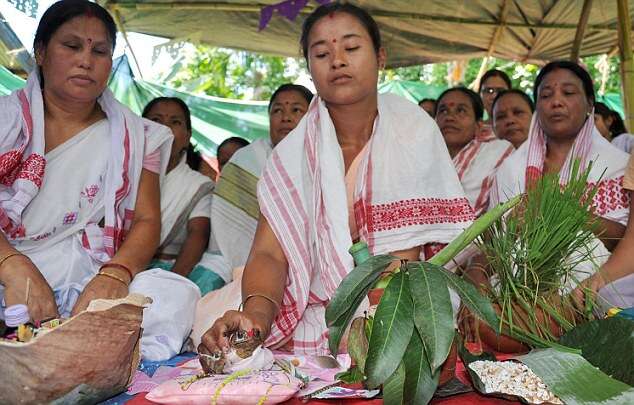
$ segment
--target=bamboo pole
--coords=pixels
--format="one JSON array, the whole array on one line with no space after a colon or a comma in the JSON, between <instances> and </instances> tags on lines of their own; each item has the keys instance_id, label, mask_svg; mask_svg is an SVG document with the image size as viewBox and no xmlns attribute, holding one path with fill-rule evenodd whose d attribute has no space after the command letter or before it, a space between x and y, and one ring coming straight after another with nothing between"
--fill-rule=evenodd
<instances>
[{"instance_id":1,"label":"bamboo pole","mask_svg":"<svg viewBox=\"0 0 634 405\"><path fill-rule=\"evenodd\" d=\"M185 1L161 2L148 1L141 3L133 2L127 3L107 2L109 10L132 10L154 11L174 9L178 10L201 11L218 11L259 13L264 5L253 3L238 3L211 1L203 1L191 2ZM437 16L388 10L368 9L374 18L390 18L445 22L460 24L486 26L498 26L500 22L493 20L483 20L446 16ZM571 30L577 30L578 24L548 23L543 22L535 23L508 21L505 25L509 27L520 28ZM616 27L609 24L601 25L588 25L588 29L596 31L617 31ZM307 14L314 10L314 6L307 6L300 13Z\"/></svg>"},{"instance_id":2,"label":"bamboo pole","mask_svg":"<svg viewBox=\"0 0 634 405\"><path fill-rule=\"evenodd\" d=\"M583 4L582 10L579 21L578 27L576 31L574 40L570 59L574 62L578 62L581 47L586 27L589 19L590 13L592 6L592 0L585 0Z\"/></svg>"},{"instance_id":3,"label":"bamboo pole","mask_svg":"<svg viewBox=\"0 0 634 405\"><path fill-rule=\"evenodd\" d=\"M631 23L628 5L628 0L617 0L619 39L621 66L622 87L623 95L625 119L626 125L629 130L634 129L634 63L632 53L631 28Z\"/></svg>"},{"instance_id":4,"label":"bamboo pole","mask_svg":"<svg viewBox=\"0 0 634 405\"><path fill-rule=\"evenodd\" d=\"M499 21L499 24L496 28L491 38L487 52L487 55L483 59L480 68L476 77L472 83L469 87L474 90L479 88L481 79L484 74L486 70L486 67L492 55L495 48L495 45L504 28L506 23L506 19L508 12L508 0L504 0L501 9L498 21Z\"/></svg>"},{"instance_id":5,"label":"bamboo pole","mask_svg":"<svg viewBox=\"0 0 634 405\"><path fill-rule=\"evenodd\" d=\"M143 79L143 74L139 63L135 53L129 41L126 30L122 22L119 10L113 10L115 22L118 27L119 31L121 32L133 58L141 79Z\"/></svg>"}]
</instances>

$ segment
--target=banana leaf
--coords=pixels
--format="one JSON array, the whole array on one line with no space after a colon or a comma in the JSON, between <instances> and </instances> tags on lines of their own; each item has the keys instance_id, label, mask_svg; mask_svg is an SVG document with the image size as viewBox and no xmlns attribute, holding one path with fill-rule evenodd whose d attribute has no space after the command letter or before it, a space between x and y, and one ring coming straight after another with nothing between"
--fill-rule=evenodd
<instances>
[{"instance_id":1,"label":"banana leaf","mask_svg":"<svg viewBox=\"0 0 634 405\"><path fill-rule=\"evenodd\" d=\"M554 349L540 349L516 358L527 365L535 374L539 376L549 389L567 405L613 405L634 404L634 388L620 381L614 379L592 365L579 354L565 352Z\"/></svg>"},{"instance_id":2,"label":"banana leaf","mask_svg":"<svg viewBox=\"0 0 634 405\"><path fill-rule=\"evenodd\" d=\"M392 375L388 378L383 387L383 405L403 405L403 394L406 375L405 374L405 368L402 360Z\"/></svg>"},{"instance_id":3,"label":"banana leaf","mask_svg":"<svg viewBox=\"0 0 634 405\"><path fill-rule=\"evenodd\" d=\"M440 370L437 370L433 373L427 358L422 338L418 332L414 330L403 359L405 370L405 387L403 395L403 403L412 405L427 404L431 399L438 385Z\"/></svg>"},{"instance_id":4,"label":"banana leaf","mask_svg":"<svg viewBox=\"0 0 634 405\"><path fill-rule=\"evenodd\" d=\"M436 271L427 271L434 266L425 263L408 263L407 267L410 275L410 289L414 305L414 323L424 343L432 371L438 369L445 361L449 352L455 333L453 325L453 310L445 278Z\"/></svg>"},{"instance_id":5,"label":"banana leaf","mask_svg":"<svg viewBox=\"0 0 634 405\"><path fill-rule=\"evenodd\" d=\"M369 387L375 388L381 385L394 373L402 359L414 329L414 324L412 319L413 305L408 283L408 273L400 272L394 275L385 290L374 317L372 331L369 344L369 349L365 367Z\"/></svg>"},{"instance_id":6,"label":"banana leaf","mask_svg":"<svg viewBox=\"0 0 634 405\"><path fill-rule=\"evenodd\" d=\"M582 356L593 365L614 378L630 385L634 386L634 322L629 320L617 317L613 317L584 323L571 330L560 339L560 343L566 346L582 349Z\"/></svg>"},{"instance_id":7,"label":"banana leaf","mask_svg":"<svg viewBox=\"0 0 634 405\"><path fill-rule=\"evenodd\" d=\"M471 353L464 345L462 339L458 336L458 354L463 363L465 368L469 375L473 384L474 388L481 393L486 394L485 386L476 372L475 372L468 366L473 362L482 360L497 361L494 355L487 352L483 352L479 355Z\"/></svg>"},{"instance_id":8,"label":"banana leaf","mask_svg":"<svg viewBox=\"0 0 634 405\"><path fill-rule=\"evenodd\" d=\"M337 356L340 341L356 310L372 286L381 274L389 265L393 261L398 259L389 255L380 255L372 257L353 269L344 279L338 288L326 309L326 323L329 327L329 348L333 356Z\"/></svg>"},{"instance_id":9,"label":"banana leaf","mask_svg":"<svg viewBox=\"0 0 634 405\"><path fill-rule=\"evenodd\" d=\"M474 285L464 280L460 277L450 272L439 266L435 266L427 262L428 271L435 271L444 277L448 286L460 296L462 303L466 305L476 316L485 322L497 333L499 333L499 321L496 313L490 301L480 293Z\"/></svg>"}]
</instances>

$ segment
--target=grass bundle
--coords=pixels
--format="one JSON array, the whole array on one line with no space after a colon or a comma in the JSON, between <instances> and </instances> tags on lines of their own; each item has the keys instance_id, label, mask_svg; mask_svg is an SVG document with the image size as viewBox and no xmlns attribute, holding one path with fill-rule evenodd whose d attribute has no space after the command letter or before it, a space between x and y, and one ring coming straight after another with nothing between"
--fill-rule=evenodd
<instances>
[{"instance_id":1,"label":"grass bundle","mask_svg":"<svg viewBox=\"0 0 634 405\"><path fill-rule=\"evenodd\" d=\"M589 188L587 182L591 166L581 173L579 163L575 161L570 177L565 185L561 185L558 173L546 174L527 191L520 209L496 221L479 243L480 248L487 258L493 274L491 296L492 301L499 305L501 328L506 334L534 347L548 347L559 337L553 332L552 322L565 331L570 330L579 319L592 317L590 313L577 311L565 294L565 285L575 284L575 268L581 263L592 259L592 252L595 239L592 230L594 223L591 206L597 188Z\"/></svg>"}]
</instances>

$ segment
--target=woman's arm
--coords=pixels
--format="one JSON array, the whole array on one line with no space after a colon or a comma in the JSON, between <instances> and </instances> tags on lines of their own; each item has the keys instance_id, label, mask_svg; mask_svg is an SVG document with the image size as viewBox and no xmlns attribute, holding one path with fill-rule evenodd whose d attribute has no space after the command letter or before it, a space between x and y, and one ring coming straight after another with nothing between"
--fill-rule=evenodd
<instances>
[{"instance_id":1,"label":"woman's arm","mask_svg":"<svg viewBox=\"0 0 634 405\"><path fill-rule=\"evenodd\" d=\"M141 175L133 219L130 230L124 242L109 263L116 263L124 266L130 270L132 277L144 270L150 261L159 245L161 221L160 208L159 175L143 168ZM114 276L97 275L87 284L74 307L72 313L74 315L84 310L93 299L104 298L122 298L128 294L128 287L131 281L130 276L127 271L117 267L111 267L103 266L105 272Z\"/></svg>"},{"instance_id":2,"label":"woman's arm","mask_svg":"<svg viewBox=\"0 0 634 405\"><path fill-rule=\"evenodd\" d=\"M9 243L3 232L0 232L0 274L0 284L4 286L4 297L5 305L24 304L28 306L29 314L32 320L37 321L58 317L57 307L52 289L40 272L27 256L22 254Z\"/></svg>"},{"instance_id":3,"label":"woman's arm","mask_svg":"<svg viewBox=\"0 0 634 405\"><path fill-rule=\"evenodd\" d=\"M189 220L187 226L187 237L181 248L178 256L172 269L173 272L181 275L187 277L194 267L200 260L208 245L210 233L210 220L206 217L196 217Z\"/></svg>"},{"instance_id":4,"label":"woman's arm","mask_svg":"<svg viewBox=\"0 0 634 405\"><path fill-rule=\"evenodd\" d=\"M212 353L228 345L225 332L239 329L246 330L256 329L260 331L262 338L266 338L270 332L271 326L276 316L283 298L288 272L288 264L282 248L269 224L265 217L261 215L259 219L253 244L242 278L242 298L244 305L242 311L229 311L222 317L218 319L202 338L202 343L199 351Z\"/></svg>"},{"instance_id":5,"label":"woman's arm","mask_svg":"<svg viewBox=\"0 0 634 405\"><path fill-rule=\"evenodd\" d=\"M593 230L593 232L603 243L610 252L613 252L619 242L624 235L626 230L625 226L617 222L603 218L595 216L596 224Z\"/></svg>"}]
</instances>

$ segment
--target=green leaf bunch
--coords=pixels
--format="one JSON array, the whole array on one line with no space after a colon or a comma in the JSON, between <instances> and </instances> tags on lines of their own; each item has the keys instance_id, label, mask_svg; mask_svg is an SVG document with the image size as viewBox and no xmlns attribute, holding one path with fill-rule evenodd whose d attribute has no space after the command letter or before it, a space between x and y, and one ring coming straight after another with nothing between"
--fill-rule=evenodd
<instances>
[{"instance_id":1,"label":"green leaf bunch","mask_svg":"<svg viewBox=\"0 0 634 405\"><path fill-rule=\"evenodd\" d=\"M368 327L367 357L363 358L367 348L349 347L360 341L358 334L363 328L353 326L348 344L349 353L354 356L357 370L364 372L366 386L373 388L383 386L384 404L424 404L430 401L437 387L442 366L447 358L456 333L453 323L453 311L448 289L454 290L469 309L495 329L499 321L490 301L485 297L470 283L442 267L466 247L495 221L521 200L517 197L489 212L477 220L458 237L428 262L410 262L402 261L388 282L373 318L366 323ZM387 255L378 255L370 258L353 269L343 281L326 309L326 322L329 328L329 344L331 352L336 355L342 337L360 303L382 274L397 258Z\"/></svg>"},{"instance_id":2,"label":"green leaf bunch","mask_svg":"<svg viewBox=\"0 0 634 405\"><path fill-rule=\"evenodd\" d=\"M523 213L515 212L498 219L478 242L480 249L485 255L493 273L491 299L500 306L501 313L500 320L502 330L511 336L534 347L551 347L557 339L552 333L549 321L539 317L537 312L545 312L564 330L570 330L575 324L575 319L591 318L591 313L581 313L564 294L564 287L571 281L575 284L574 269L581 263L592 259L592 247L595 240L592 230L594 223L591 206L597 188L588 188L588 178L592 165L580 172L579 162L575 160L568 182L562 187L558 173L546 174L528 189L524 200ZM521 314L513 309L513 305L523 310Z\"/></svg>"}]
</instances>

